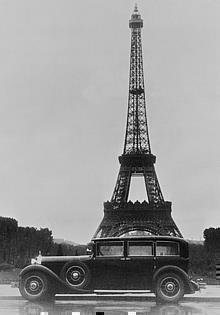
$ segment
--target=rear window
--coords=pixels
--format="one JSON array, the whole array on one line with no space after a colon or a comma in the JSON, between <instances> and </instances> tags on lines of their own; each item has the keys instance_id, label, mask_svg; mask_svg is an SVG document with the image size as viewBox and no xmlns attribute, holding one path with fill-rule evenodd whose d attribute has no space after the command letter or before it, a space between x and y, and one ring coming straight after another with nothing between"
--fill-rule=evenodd
<instances>
[{"instance_id":1,"label":"rear window","mask_svg":"<svg viewBox=\"0 0 220 315\"><path fill-rule=\"evenodd\" d=\"M145 242L131 241L129 242L128 243L128 256L152 256L153 254L153 248L152 243L148 242Z\"/></svg>"},{"instance_id":2,"label":"rear window","mask_svg":"<svg viewBox=\"0 0 220 315\"><path fill-rule=\"evenodd\" d=\"M118 256L123 256L123 242L103 242L101 243L97 243L97 256L113 257Z\"/></svg>"},{"instance_id":3,"label":"rear window","mask_svg":"<svg viewBox=\"0 0 220 315\"><path fill-rule=\"evenodd\" d=\"M179 244L175 242L157 242L156 245L156 255L159 256L170 256L179 255Z\"/></svg>"}]
</instances>

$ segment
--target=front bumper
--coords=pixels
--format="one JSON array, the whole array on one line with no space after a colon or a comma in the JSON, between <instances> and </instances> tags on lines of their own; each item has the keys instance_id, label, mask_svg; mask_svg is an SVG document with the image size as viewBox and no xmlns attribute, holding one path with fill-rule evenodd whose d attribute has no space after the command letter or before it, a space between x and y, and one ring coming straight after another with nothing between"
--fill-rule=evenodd
<instances>
[{"instance_id":1,"label":"front bumper","mask_svg":"<svg viewBox=\"0 0 220 315\"><path fill-rule=\"evenodd\" d=\"M201 289L205 289L206 287L206 283L202 280L204 279L198 279L194 280L190 279L190 285L192 292L190 293L194 293L196 291L200 291Z\"/></svg>"},{"instance_id":2,"label":"front bumper","mask_svg":"<svg viewBox=\"0 0 220 315\"><path fill-rule=\"evenodd\" d=\"M190 280L190 285L191 287L193 292L192 293L196 292L194 291L199 291L200 289L200 287L199 282L193 281L195 280Z\"/></svg>"}]
</instances>

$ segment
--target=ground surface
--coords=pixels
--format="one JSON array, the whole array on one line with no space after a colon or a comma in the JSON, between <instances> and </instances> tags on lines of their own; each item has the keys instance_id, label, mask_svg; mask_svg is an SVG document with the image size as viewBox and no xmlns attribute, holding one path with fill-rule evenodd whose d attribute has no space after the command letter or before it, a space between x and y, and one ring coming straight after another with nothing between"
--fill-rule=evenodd
<instances>
[{"instance_id":1,"label":"ground surface","mask_svg":"<svg viewBox=\"0 0 220 315\"><path fill-rule=\"evenodd\" d=\"M94 315L147 315L145 314L154 315L220 315L220 302L182 302L177 305L158 305L154 302L146 301L117 301L117 299L113 301L95 301L91 302L85 301L58 301L54 303L46 304L48 303L40 304L29 303L23 300L6 300L0 301L0 315Z\"/></svg>"},{"instance_id":2,"label":"ground surface","mask_svg":"<svg viewBox=\"0 0 220 315\"><path fill-rule=\"evenodd\" d=\"M148 314L157 315L192 315L196 314L209 315L220 315L220 286L209 286L205 289L192 295L186 295L183 300L177 305L157 305L153 294L133 294L129 293L125 295L113 295L109 296L103 295L99 296L93 295L81 296L77 295L65 296L57 295L55 301L42 304L38 303L33 303L25 301L20 295L18 288L12 288L8 285L0 285L0 315L91 315L95 314L100 315L144 315Z\"/></svg>"},{"instance_id":3,"label":"ground surface","mask_svg":"<svg viewBox=\"0 0 220 315\"><path fill-rule=\"evenodd\" d=\"M196 292L193 294L188 294L184 296L184 300L191 301L215 301L220 303L220 286L218 285L207 285L206 288ZM9 285L0 285L0 300L7 299L7 298L14 299L18 299L16 300L22 299L18 288L13 288ZM127 299L127 300L136 299L143 300L147 299L154 300L154 295L150 293L144 294L134 294L128 293L123 295L121 294L117 294L113 296L116 297L120 300ZM107 298L105 297L109 298L108 294L97 295L91 294L85 295L79 295L81 296L74 294L76 295L64 295L66 300L67 299L72 299L77 300L80 296L80 300L98 300L96 299L103 300ZM62 299L62 295L58 295L55 297L59 300Z\"/></svg>"}]
</instances>

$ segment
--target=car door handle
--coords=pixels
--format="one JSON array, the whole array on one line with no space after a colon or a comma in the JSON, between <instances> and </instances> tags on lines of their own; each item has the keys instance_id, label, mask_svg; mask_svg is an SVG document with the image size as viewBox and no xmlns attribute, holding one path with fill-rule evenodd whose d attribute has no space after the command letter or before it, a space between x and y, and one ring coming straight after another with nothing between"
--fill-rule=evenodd
<instances>
[{"instance_id":1,"label":"car door handle","mask_svg":"<svg viewBox=\"0 0 220 315\"><path fill-rule=\"evenodd\" d=\"M127 258L129 257L125 258L125 260L131 260L131 258Z\"/></svg>"},{"instance_id":2,"label":"car door handle","mask_svg":"<svg viewBox=\"0 0 220 315\"><path fill-rule=\"evenodd\" d=\"M123 258L120 258L120 260L125 261L127 259Z\"/></svg>"}]
</instances>

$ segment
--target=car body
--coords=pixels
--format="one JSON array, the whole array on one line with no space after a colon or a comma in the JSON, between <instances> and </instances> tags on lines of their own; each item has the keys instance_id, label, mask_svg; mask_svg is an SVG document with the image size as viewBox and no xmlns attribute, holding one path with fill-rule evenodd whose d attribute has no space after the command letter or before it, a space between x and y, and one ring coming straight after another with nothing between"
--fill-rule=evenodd
<instances>
[{"instance_id":1,"label":"car body","mask_svg":"<svg viewBox=\"0 0 220 315\"><path fill-rule=\"evenodd\" d=\"M51 297L56 294L71 293L92 293L99 290L121 290L126 292L126 290L148 290L155 293L157 300L168 302L176 302L183 297L184 293L193 293L200 287L188 277L189 256L188 249L188 244L184 239L175 237L165 236L143 236L141 237L128 237L100 238L92 240L89 247L90 255L80 256L43 256L39 255L36 259L32 259L32 264L24 268L20 273L19 288L22 296L29 300L34 301Z\"/></svg>"}]
</instances>

